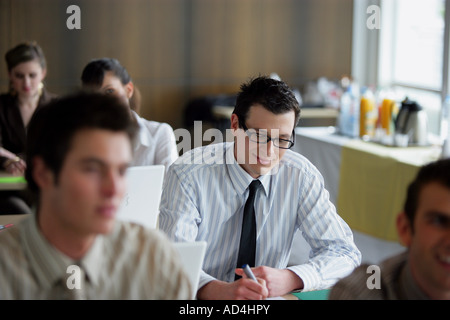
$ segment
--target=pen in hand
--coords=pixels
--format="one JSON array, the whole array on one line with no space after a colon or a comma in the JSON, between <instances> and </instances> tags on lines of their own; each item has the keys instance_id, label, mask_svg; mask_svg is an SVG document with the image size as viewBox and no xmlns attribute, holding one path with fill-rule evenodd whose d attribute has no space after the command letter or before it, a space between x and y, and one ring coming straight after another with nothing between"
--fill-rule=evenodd
<instances>
[{"instance_id":1,"label":"pen in hand","mask_svg":"<svg viewBox=\"0 0 450 320\"><path fill-rule=\"evenodd\" d=\"M246 264L242 266L242 268L247 277L252 280L258 283L264 287L265 289L260 294L262 295L262 299L266 299L268 296L268 290L264 281L264 284L258 282L256 278L249 265L247 264ZM265 290L265 294L264 292Z\"/></svg>"},{"instance_id":2,"label":"pen in hand","mask_svg":"<svg viewBox=\"0 0 450 320\"><path fill-rule=\"evenodd\" d=\"M242 267L244 271L244 272L248 278L249 278L257 282L257 280L255 276L250 268L251 267L247 264L246 264Z\"/></svg>"}]
</instances>

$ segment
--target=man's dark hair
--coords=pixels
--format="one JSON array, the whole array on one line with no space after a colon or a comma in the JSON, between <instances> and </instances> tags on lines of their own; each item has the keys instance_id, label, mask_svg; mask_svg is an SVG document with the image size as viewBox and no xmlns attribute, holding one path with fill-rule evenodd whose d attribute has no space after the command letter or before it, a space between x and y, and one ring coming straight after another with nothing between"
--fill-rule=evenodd
<instances>
[{"instance_id":1,"label":"man's dark hair","mask_svg":"<svg viewBox=\"0 0 450 320\"><path fill-rule=\"evenodd\" d=\"M437 161L429 163L421 168L415 178L408 187L407 192L406 200L404 206L404 211L410 222L412 226L413 224L415 215L417 210L420 193L425 185L434 182L438 183L445 187L450 189L450 159L442 159Z\"/></svg>"},{"instance_id":2,"label":"man's dark hair","mask_svg":"<svg viewBox=\"0 0 450 320\"><path fill-rule=\"evenodd\" d=\"M53 171L57 180L67 154L71 147L72 139L77 132L84 129L103 129L115 132L125 132L132 143L137 131L137 124L130 115L128 108L125 104L115 97L96 93L84 93L80 92L57 99L40 108L33 114L28 127L26 149L26 162L27 166L25 174L29 189L35 194L39 194L39 189L32 177L33 167L33 159L37 156L41 157L48 168Z\"/></svg>"},{"instance_id":3,"label":"man's dark hair","mask_svg":"<svg viewBox=\"0 0 450 320\"><path fill-rule=\"evenodd\" d=\"M300 115L300 106L291 89L284 82L265 76L261 76L250 80L248 83L242 84L240 88L233 113L237 115L239 119L239 124L241 128L247 117L248 112L251 107L257 104L263 105L263 107L276 115L294 111L295 115L294 127L297 125Z\"/></svg>"},{"instance_id":4,"label":"man's dark hair","mask_svg":"<svg viewBox=\"0 0 450 320\"><path fill-rule=\"evenodd\" d=\"M109 58L101 58L92 60L86 65L82 72L81 78L83 87L99 87L102 85L105 73L111 71L119 79L123 85L127 84L132 80L126 69L120 63L117 59Z\"/></svg>"}]
</instances>

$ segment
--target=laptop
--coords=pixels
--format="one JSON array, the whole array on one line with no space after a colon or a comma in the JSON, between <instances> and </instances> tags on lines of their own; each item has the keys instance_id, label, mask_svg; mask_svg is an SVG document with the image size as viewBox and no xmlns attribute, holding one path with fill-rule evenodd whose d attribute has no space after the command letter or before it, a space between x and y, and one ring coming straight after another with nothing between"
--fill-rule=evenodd
<instances>
[{"instance_id":1,"label":"laptop","mask_svg":"<svg viewBox=\"0 0 450 320\"><path fill-rule=\"evenodd\" d=\"M149 228L156 228L160 205L165 167L164 165L153 165L149 166L141 166L129 167L126 172L127 186L127 191L118 210L117 217L120 220L134 222L145 226Z\"/></svg>"},{"instance_id":2,"label":"laptop","mask_svg":"<svg viewBox=\"0 0 450 320\"><path fill-rule=\"evenodd\" d=\"M179 252L184 269L190 280L192 287L192 296L195 297L198 289L199 280L205 254L206 250L206 241L196 241L194 242L178 242L172 243L177 250Z\"/></svg>"}]
</instances>

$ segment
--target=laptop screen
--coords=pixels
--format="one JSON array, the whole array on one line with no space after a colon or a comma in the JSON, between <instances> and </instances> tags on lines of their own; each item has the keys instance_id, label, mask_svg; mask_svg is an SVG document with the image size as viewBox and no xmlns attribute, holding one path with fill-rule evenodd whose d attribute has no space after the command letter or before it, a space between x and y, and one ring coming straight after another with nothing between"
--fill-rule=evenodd
<instances>
[{"instance_id":1,"label":"laptop screen","mask_svg":"<svg viewBox=\"0 0 450 320\"><path fill-rule=\"evenodd\" d=\"M129 167L126 174L127 184L127 191L118 210L117 217L120 220L129 221L141 224L149 228L156 228L163 183L165 168L163 165L154 165L150 166L143 166Z\"/></svg>"},{"instance_id":2,"label":"laptop screen","mask_svg":"<svg viewBox=\"0 0 450 320\"><path fill-rule=\"evenodd\" d=\"M180 255L183 266L186 273L191 281L192 288L193 292L193 296L195 298L198 287L200 275L206 250L206 241L196 241L194 242L177 242L173 243L174 247L176 248Z\"/></svg>"}]
</instances>

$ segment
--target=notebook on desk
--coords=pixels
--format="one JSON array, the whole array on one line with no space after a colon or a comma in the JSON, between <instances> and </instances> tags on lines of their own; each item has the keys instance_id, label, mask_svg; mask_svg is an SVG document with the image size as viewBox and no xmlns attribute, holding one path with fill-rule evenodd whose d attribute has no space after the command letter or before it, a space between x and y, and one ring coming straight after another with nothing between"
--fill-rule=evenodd
<instances>
[{"instance_id":1,"label":"notebook on desk","mask_svg":"<svg viewBox=\"0 0 450 320\"><path fill-rule=\"evenodd\" d=\"M206 241L197 241L193 242L180 242L172 243L177 250L179 252L184 269L190 280L192 287L193 298L195 297L197 292L200 275L206 250Z\"/></svg>"},{"instance_id":2,"label":"notebook on desk","mask_svg":"<svg viewBox=\"0 0 450 320\"><path fill-rule=\"evenodd\" d=\"M150 228L156 228L159 211L165 167L162 165L153 165L151 166L143 166L129 167L126 173L127 187L127 191L118 210L117 217L120 220L135 222Z\"/></svg>"}]
</instances>

